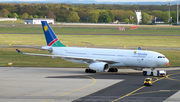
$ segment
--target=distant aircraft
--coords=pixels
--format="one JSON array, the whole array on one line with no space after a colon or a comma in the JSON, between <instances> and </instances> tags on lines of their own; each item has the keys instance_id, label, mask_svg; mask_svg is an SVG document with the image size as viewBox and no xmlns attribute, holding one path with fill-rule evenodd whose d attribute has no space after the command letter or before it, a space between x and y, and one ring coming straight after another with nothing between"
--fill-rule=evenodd
<instances>
[{"instance_id":1,"label":"distant aircraft","mask_svg":"<svg viewBox=\"0 0 180 102\"><path fill-rule=\"evenodd\" d=\"M86 73L105 72L117 72L118 70L119 69L113 67L128 67L145 68L149 68L154 69L155 67L159 67L165 65L169 63L169 61L163 54L156 52L152 51L138 50L133 50L113 49L109 49L91 48L71 47L67 47L63 44L62 44L53 31L46 21L42 21L42 26L45 36L47 44L47 46L43 46L42 48L52 54L53 55L47 54L40 54L28 53L24 53L17 49L15 50L19 51L17 52L26 55L45 56L50 56L53 58L61 58L68 61L76 63L84 64L88 64L89 66L89 68L85 70Z\"/></svg>"}]
</instances>

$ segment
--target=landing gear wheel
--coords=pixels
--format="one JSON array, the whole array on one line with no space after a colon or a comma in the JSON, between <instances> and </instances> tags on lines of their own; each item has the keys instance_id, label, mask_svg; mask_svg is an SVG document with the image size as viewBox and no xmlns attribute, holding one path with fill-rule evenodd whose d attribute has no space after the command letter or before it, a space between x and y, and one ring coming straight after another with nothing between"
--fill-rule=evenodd
<instances>
[{"instance_id":1,"label":"landing gear wheel","mask_svg":"<svg viewBox=\"0 0 180 102\"><path fill-rule=\"evenodd\" d=\"M150 76L153 76L153 72L152 71Z\"/></svg>"},{"instance_id":2,"label":"landing gear wheel","mask_svg":"<svg viewBox=\"0 0 180 102\"><path fill-rule=\"evenodd\" d=\"M111 68L107 71L110 72L118 72L118 69L116 68Z\"/></svg>"},{"instance_id":3,"label":"landing gear wheel","mask_svg":"<svg viewBox=\"0 0 180 102\"><path fill-rule=\"evenodd\" d=\"M144 70L143 73L144 77L146 74L146 72Z\"/></svg>"},{"instance_id":4,"label":"landing gear wheel","mask_svg":"<svg viewBox=\"0 0 180 102\"><path fill-rule=\"evenodd\" d=\"M116 68L115 67L114 72L118 72L118 69Z\"/></svg>"},{"instance_id":5,"label":"landing gear wheel","mask_svg":"<svg viewBox=\"0 0 180 102\"><path fill-rule=\"evenodd\" d=\"M113 68L111 68L107 71L110 72L114 71L113 70Z\"/></svg>"},{"instance_id":6,"label":"landing gear wheel","mask_svg":"<svg viewBox=\"0 0 180 102\"><path fill-rule=\"evenodd\" d=\"M96 73L96 71L90 69L86 69L85 72L88 73Z\"/></svg>"},{"instance_id":7,"label":"landing gear wheel","mask_svg":"<svg viewBox=\"0 0 180 102\"><path fill-rule=\"evenodd\" d=\"M85 72L88 73L89 73L89 69L85 69Z\"/></svg>"}]
</instances>

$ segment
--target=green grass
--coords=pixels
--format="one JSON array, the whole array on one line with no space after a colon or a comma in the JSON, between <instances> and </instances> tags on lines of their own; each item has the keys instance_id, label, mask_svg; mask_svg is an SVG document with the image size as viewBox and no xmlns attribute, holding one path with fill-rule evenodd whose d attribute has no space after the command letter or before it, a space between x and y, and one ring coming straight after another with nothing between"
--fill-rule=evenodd
<instances>
[{"instance_id":1,"label":"green grass","mask_svg":"<svg viewBox=\"0 0 180 102\"><path fill-rule=\"evenodd\" d=\"M143 47L180 47L180 36L121 36L99 35L57 35L61 42L66 45L73 46L90 46L90 44L94 45L95 46L124 46ZM45 38L43 34L0 34L0 44L25 45L46 45L46 43Z\"/></svg>"},{"instance_id":2,"label":"green grass","mask_svg":"<svg viewBox=\"0 0 180 102\"><path fill-rule=\"evenodd\" d=\"M146 34L163 35L180 35L180 27L178 26L164 26L166 27L156 26L138 26L138 29L130 30L130 26L125 26L126 30L124 31L120 31L117 29L121 26L91 26L87 25L81 26L76 26L58 25L51 25L51 26L55 33L60 34ZM1 33L5 33L3 34L10 33L43 33L41 25L28 25L16 24L16 26L13 26L9 24L10 25L1 25L0 29Z\"/></svg>"},{"instance_id":3,"label":"green grass","mask_svg":"<svg viewBox=\"0 0 180 102\"><path fill-rule=\"evenodd\" d=\"M51 57L46 57L34 56L30 56L24 55L17 53L15 49L9 48L4 48L0 49L0 62L1 60L0 66L8 66L8 63L12 62L13 64L12 66L30 67L87 67L87 65L83 65L74 63L68 62L59 58L52 59ZM26 52L33 53L48 53L45 51L41 51L34 49L22 49L21 47L21 50Z\"/></svg>"},{"instance_id":4,"label":"green grass","mask_svg":"<svg viewBox=\"0 0 180 102\"><path fill-rule=\"evenodd\" d=\"M24 24L24 20L18 20L16 21L0 21L0 24L4 25L5 24Z\"/></svg>"},{"instance_id":5,"label":"green grass","mask_svg":"<svg viewBox=\"0 0 180 102\"><path fill-rule=\"evenodd\" d=\"M157 51L163 54L168 58L170 62L170 66L180 66L180 62L179 64L180 60L180 51ZM164 67L169 67L167 65Z\"/></svg>"}]
</instances>

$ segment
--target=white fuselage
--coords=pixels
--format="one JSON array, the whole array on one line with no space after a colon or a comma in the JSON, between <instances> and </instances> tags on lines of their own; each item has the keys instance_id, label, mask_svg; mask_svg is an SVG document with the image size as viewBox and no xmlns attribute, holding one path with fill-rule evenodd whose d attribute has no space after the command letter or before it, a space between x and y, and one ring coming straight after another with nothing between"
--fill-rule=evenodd
<instances>
[{"instance_id":1,"label":"white fuselage","mask_svg":"<svg viewBox=\"0 0 180 102\"><path fill-rule=\"evenodd\" d=\"M107 59L115 61L117 63L109 63L110 67L140 67L144 68L153 67L157 67L162 66L168 63L169 63L169 61L163 54L152 51L138 50L131 50L113 49L108 49L90 48L89 48L71 47L52 47L53 50L52 54L57 55L69 56L80 57L92 58L97 59L97 58L102 59ZM66 59L65 57L65 60L70 61L76 63L87 64L91 64L86 62L86 61L74 59Z\"/></svg>"}]
</instances>

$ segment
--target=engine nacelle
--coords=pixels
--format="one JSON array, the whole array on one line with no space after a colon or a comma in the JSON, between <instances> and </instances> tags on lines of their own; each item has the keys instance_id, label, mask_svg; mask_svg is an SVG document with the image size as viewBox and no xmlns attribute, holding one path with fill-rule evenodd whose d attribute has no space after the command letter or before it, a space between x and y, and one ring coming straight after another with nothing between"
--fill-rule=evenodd
<instances>
[{"instance_id":1,"label":"engine nacelle","mask_svg":"<svg viewBox=\"0 0 180 102\"><path fill-rule=\"evenodd\" d=\"M103 62L96 62L91 64L90 63L89 68L98 72L107 72L109 69L109 65L107 63Z\"/></svg>"}]
</instances>

